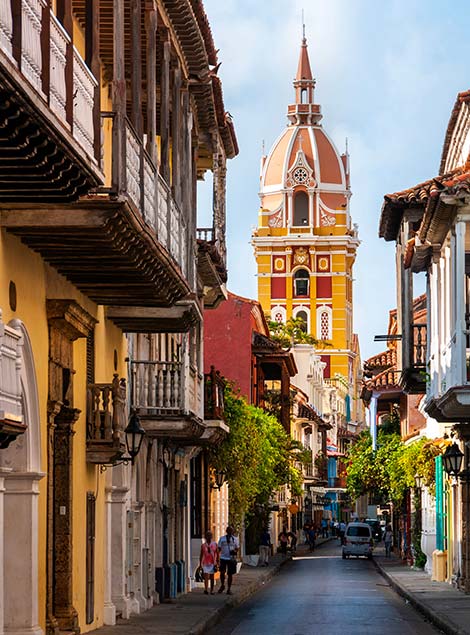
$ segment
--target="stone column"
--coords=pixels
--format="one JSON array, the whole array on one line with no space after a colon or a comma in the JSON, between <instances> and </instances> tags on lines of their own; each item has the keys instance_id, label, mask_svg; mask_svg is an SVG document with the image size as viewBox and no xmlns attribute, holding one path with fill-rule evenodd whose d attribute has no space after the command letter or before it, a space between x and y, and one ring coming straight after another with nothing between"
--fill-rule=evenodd
<instances>
[{"instance_id":1,"label":"stone column","mask_svg":"<svg viewBox=\"0 0 470 635\"><path fill-rule=\"evenodd\" d=\"M111 489L111 551L112 555L111 570L111 599L116 609L117 614L120 614L123 619L128 619L131 612L131 605L130 598L127 591L127 519L126 514L128 507L129 488L125 486L113 486Z\"/></svg>"},{"instance_id":2,"label":"stone column","mask_svg":"<svg viewBox=\"0 0 470 635\"><path fill-rule=\"evenodd\" d=\"M11 472L5 475L4 516L3 528L4 566L3 574L7 583L4 590L4 634L44 635L39 625L38 614L38 508L39 482L45 474Z\"/></svg>"},{"instance_id":3,"label":"stone column","mask_svg":"<svg viewBox=\"0 0 470 635\"><path fill-rule=\"evenodd\" d=\"M105 625L116 625L116 608L112 600L112 565L113 561L112 544L112 485L107 485L105 491L105 521L106 525L105 538L105 584L104 611L103 620Z\"/></svg>"}]
</instances>

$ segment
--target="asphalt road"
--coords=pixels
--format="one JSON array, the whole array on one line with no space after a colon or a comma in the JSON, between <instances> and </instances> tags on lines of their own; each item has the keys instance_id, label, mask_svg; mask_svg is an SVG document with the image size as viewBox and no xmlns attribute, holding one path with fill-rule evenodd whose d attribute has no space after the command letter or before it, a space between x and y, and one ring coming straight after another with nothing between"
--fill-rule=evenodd
<instances>
[{"instance_id":1,"label":"asphalt road","mask_svg":"<svg viewBox=\"0 0 470 635\"><path fill-rule=\"evenodd\" d=\"M226 617L223 622L208 632L212 635L332 635L434 635L439 632L389 587L388 583L376 570L373 563L362 558L342 560L340 547L336 540L319 547L312 556L300 557L285 565L278 576L262 590Z\"/></svg>"}]
</instances>

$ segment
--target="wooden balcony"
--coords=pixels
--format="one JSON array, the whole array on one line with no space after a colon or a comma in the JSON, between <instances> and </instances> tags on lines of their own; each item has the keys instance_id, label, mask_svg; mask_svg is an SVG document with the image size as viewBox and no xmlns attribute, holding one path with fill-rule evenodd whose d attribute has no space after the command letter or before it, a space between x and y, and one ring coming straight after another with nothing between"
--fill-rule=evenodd
<instances>
[{"instance_id":1,"label":"wooden balcony","mask_svg":"<svg viewBox=\"0 0 470 635\"><path fill-rule=\"evenodd\" d=\"M204 420L224 420L224 405L225 401L224 397L226 382L220 374L212 365L209 373L204 374L204 387L205 391L204 402Z\"/></svg>"},{"instance_id":2,"label":"wooden balcony","mask_svg":"<svg viewBox=\"0 0 470 635\"><path fill-rule=\"evenodd\" d=\"M427 325L424 323L413 323L411 326L411 347L410 358L411 362L409 367L403 367L400 381L400 385L407 394L424 394L426 390L427 362Z\"/></svg>"},{"instance_id":3,"label":"wooden balcony","mask_svg":"<svg viewBox=\"0 0 470 635\"><path fill-rule=\"evenodd\" d=\"M2 323L0 314L0 435L0 449L8 447L17 437L25 432L27 426L23 419L21 377L21 353L22 337L19 331Z\"/></svg>"},{"instance_id":4,"label":"wooden balcony","mask_svg":"<svg viewBox=\"0 0 470 635\"><path fill-rule=\"evenodd\" d=\"M47 205L43 204L4 206L1 211L2 225L21 238L24 243L37 252L92 300L104 305L145 307L170 306L189 295L190 291L186 276L188 247L185 221L168 188L152 163L129 121L108 114L113 122L113 172L115 179L112 187L100 191L72 204ZM126 315L115 311L113 317L129 330L136 326L139 331L146 327L136 325L137 313ZM181 322L190 322L195 316L190 314L181 318Z\"/></svg>"},{"instance_id":5,"label":"wooden balcony","mask_svg":"<svg viewBox=\"0 0 470 635\"><path fill-rule=\"evenodd\" d=\"M99 116L99 105L95 100L97 81L74 46L71 37L44 0L3 0L0 4L0 157L0 203L38 201L55 203L74 201L104 181L95 154L96 121Z\"/></svg>"},{"instance_id":6,"label":"wooden balcony","mask_svg":"<svg viewBox=\"0 0 470 635\"><path fill-rule=\"evenodd\" d=\"M198 256L198 273L204 288L204 308L216 308L222 300L226 299L227 295L226 289L227 273L224 253L215 237L215 233L213 228L197 228L197 234Z\"/></svg>"},{"instance_id":7,"label":"wooden balcony","mask_svg":"<svg viewBox=\"0 0 470 635\"><path fill-rule=\"evenodd\" d=\"M86 456L88 462L98 464L110 464L120 459L126 451L124 430L127 424L126 407L126 379L120 379L116 373L112 383L106 384L96 383L88 385L87 398L87 441Z\"/></svg>"},{"instance_id":8,"label":"wooden balcony","mask_svg":"<svg viewBox=\"0 0 470 635\"><path fill-rule=\"evenodd\" d=\"M130 365L131 391L131 407L137 410L143 426L149 436L169 438L181 445L197 445L205 430L203 419L203 392L202 377L193 369L188 367L182 362L171 362L155 360L131 360Z\"/></svg>"},{"instance_id":9,"label":"wooden balcony","mask_svg":"<svg viewBox=\"0 0 470 635\"><path fill-rule=\"evenodd\" d=\"M226 383L220 373L211 365L211 372L204 374L204 418L205 430L200 441L200 445L217 445L223 441L229 432L229 428L225 422L224 397Z\"/></svg>"}]
</instances>

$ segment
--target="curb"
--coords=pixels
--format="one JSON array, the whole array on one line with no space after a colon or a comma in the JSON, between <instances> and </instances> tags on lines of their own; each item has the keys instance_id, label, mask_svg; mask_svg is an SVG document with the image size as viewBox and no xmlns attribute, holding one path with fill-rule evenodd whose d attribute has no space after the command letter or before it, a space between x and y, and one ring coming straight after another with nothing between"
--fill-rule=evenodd
<instances>
[{"instance_id":1,"label":"curb","mask_svg":"<svg viewBox=\"0 0 470 635\"><path fill-rule=\"evenodd\" d=\"M406 599L410 604L430 621L434 625L447 635L469 635L469 631L462 629L443 617L421 601L412 593L385 570L377 560L373 558L374 565L378 571L389 583L391 587L396 592L402 597Z\"/></svg>"},{"instance_id":2,"label":"curb","mask_svg":"<svg viewBox=\"0 0 470 635\"><path fill-rule=\"evenodd\" d=\"M257 580L250 583L223 605L201 620L191 628L187 635L203 635L209 629L218 624L227 613L234 608L240 605L259 590L275 576L279 573L281 569L284 565L293 559L289 556Z\"/></svg>"}]
</instances>

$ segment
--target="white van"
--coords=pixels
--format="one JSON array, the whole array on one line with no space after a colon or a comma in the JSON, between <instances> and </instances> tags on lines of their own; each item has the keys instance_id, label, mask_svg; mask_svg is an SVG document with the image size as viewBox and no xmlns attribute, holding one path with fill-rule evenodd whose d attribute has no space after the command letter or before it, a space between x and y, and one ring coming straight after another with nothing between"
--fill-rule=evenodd
<instances>
[{"instance_id":1,"label":"white van","mask_svg":"<svg viewBox=\"0 0 470 635\"><path fill-rule=\"evenodd\" d=\"M344 537L342 551L342 558L345 559L351 555L358 556L364 556L370 559L372 558L373 546L373 539L372 528L366 523L352 522L347 525Z\"/></svg>"}]
</instances>

